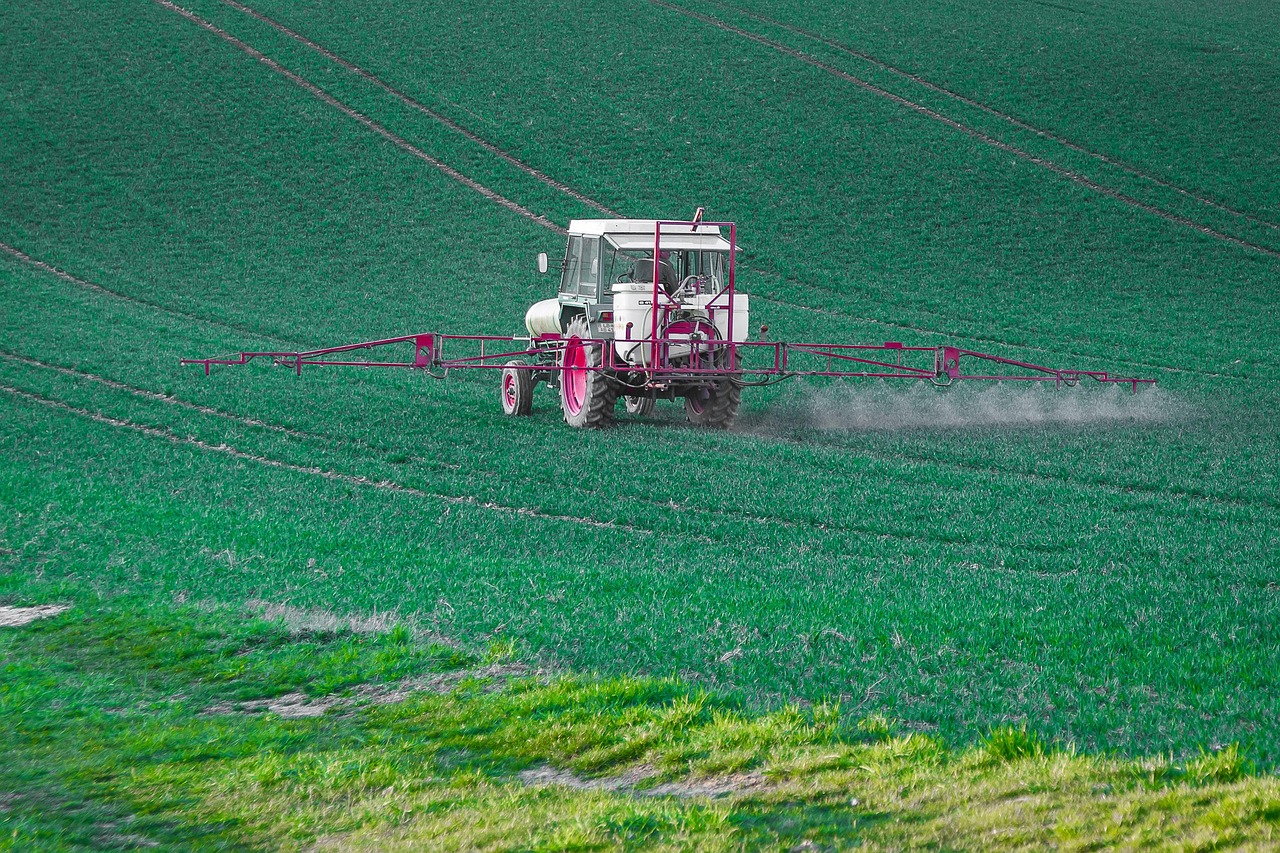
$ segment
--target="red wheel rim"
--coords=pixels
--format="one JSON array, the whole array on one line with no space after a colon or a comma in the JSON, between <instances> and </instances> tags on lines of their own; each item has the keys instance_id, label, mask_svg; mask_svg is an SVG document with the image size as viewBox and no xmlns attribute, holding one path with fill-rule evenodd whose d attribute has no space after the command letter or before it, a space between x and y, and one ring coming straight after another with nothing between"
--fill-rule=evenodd
<instances>
[{"instance_id":1,"label":"red wheel rim","mask_svg":"<svg viewBox=\"0 0 1280 853\"><path fill-rule=\"evenodd\" d=\"M586 398L587 372L586 352L580 340L576 337L570 339L565 346L561 384L563 405L569 414L576 415L581 412Z\"/></svg>"},{"instance_id":2,"label":"red wheel rim","mask_svg":"<svg viewBox=\"0 0 1280 853\"><path fill-rule=\"evenodd\" d=\"M508 372L503 377L503 385L502 390L504 407L508 413L516 411L517 397L516 376L512 373Z\"/></svg>"},{"instance_id":3,"label":"red wheel rim","mask_svg":"<svg viewBox=\"0 0 1280 853\"><path fill-rule=\"evenodd\" d=\"M690 409L697 414L702 414L705 409L705 403L709 396L708 392L704 391L699 391L686 397Z\"/></svg>"}]
</instances>

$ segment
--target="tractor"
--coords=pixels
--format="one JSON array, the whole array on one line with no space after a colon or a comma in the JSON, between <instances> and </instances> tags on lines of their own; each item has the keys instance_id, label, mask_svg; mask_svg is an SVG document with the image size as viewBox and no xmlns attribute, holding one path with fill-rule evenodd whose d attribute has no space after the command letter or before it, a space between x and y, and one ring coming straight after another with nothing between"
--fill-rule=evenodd
<instances>
[{"instance_id":1,"label":"tractor","mask_svg":"<svg viewBox=\"0 0 1280 853\"><path fill-rule=\"evenodd\" d=\"M650 220L572 220L562 260L554 266L561 275L557 296L535 303L525 314L525 326L534 351L532 371L527 360L513 360L502 370L500 398L504 412L515 417L531 414L534 385L543 381L558 391L565 422L575 427L607 427L613 423L618 398L632 415L650 415L657 400L682 398L687 419L694 425L722 430L732 425L739 407L742 385L733 363L737 354L723 343L747 340L749 297L734 288L735 239L725 236L720 226L703 225L696 216L693 222L679 223ZM545 273L553 266L545 253L538 255L539 272Z\"/></svg>"},{"instance_id":2,"label":"tractor","mask_svg":"<svg viewBox=\"0 0 1280 853\"><path fill-rule=\"evenodd\" d=\"M545 252L538 256L539 272L560 271L558 295L537 302L526 311L524 334L504 335L421 333L297 352L245 351L232 356L182 359L182 364L200 364L207 374L213 365L241 365L262 357L301 373L305 366L410 368L439 379L458 369L500 370L500 401L506 416L530 416L534 389L541 382L558 391L563 418L573 428L612 426L620 397L631 415L650 415L657 400L681 398L688 421L699 428L728 429L736 420L743 387L772 384L797 377L907 379L947 386L959 380L1047 383L1069 388L1084 379L1129 386L1134 393L1155 379L1111 376L1107 371L1055 368L947 345L908 345L896 340L879 343L805 343L749 339L749 297L735 287L738 246L734 223L703 221L702 207L690 221L609 219L571 221L563 257L554 265ZM413 358L405 361L354 359L349 354L407 344L413 346Z\"/></svg>"}]
</instances>

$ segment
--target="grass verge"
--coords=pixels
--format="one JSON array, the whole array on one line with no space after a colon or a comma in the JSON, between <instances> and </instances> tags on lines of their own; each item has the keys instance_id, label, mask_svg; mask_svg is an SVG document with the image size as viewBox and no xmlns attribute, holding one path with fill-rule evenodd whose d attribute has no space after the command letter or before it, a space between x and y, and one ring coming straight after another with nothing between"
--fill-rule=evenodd
<instances>
[{"instance_id":1,"label":"grass verge","mask_svg":"<svg viewBox=\"0 0 1280 853\"><path fill-rule=\"evenodd\" d=\"M1280 782L1257 774L1233 746L1178 765L1166 759L1123 760L1078 755L1021 728L997 729L973 749L954 750L935 737L901 733L883 716L857 720L833 704L752 714L731 696L711 694L672 679L608 678L536 672L510 661L508 645L468 653L397 626L358 634L342 619L308 619L275 608L273 620L220 606L166 605L129 598L94 600L63 589L72 610L19 628L0 628L0 742L7 759L0 767L0 849L73 849L159 845L169 849L293 847L500 849L830 849L927 845L967 848L1168 844L1264 846L1273 843L1280 818Z\"/></svg>"}]
</instances>

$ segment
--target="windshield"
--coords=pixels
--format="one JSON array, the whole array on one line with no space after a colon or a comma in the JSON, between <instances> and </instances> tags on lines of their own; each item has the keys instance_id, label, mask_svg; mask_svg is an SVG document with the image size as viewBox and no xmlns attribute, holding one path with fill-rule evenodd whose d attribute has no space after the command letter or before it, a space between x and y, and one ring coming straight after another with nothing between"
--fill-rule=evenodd
<instances>
[{"instance_id":1,"label":"windshield","mask_svg":"<svg viewBox=\"0 0 1280 853\"><path fill-rule=\"evenodd\" d=\"M727 284L727 252L688 250L666 251L662 250L659 268L660 281L667 289L683 285L690 293L718 294ZM616 249L608 246L604 267L608 281L612 283L636 281L653 282L652 250Z\"/></svg>"}]
</instances>

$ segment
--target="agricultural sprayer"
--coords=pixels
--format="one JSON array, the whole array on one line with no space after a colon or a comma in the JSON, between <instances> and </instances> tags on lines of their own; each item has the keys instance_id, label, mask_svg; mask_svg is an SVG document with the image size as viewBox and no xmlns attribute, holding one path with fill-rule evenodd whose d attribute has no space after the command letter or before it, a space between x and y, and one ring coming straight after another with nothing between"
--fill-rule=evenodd
<instances>
[{"instance_id":1,"label":"agricultural sprayer","mask_svg":"<svg viewBox=\"0 0 1280 853\"><path fill-rule=\"evenodd\" d=\"M525 315L526 334L507 336L422 333L299 352L243 352L227 357L182 359L183 364L237 365L264 357L300 373L307 366L351 366L419 369L441 378L454 369L484 369L500 371L500 402L506 415L530 415L535 387L543 383L558 391L565 422L576 427L611 426L619 396L630 414L648 415L658 400L682 398L689 422L711 428L728 428L736 417L742 389L799 376L922 380L945 386L961 379L1052 383L1071 387L1083 379L1127 385L1134 391L1155 379L1113 377L1108 372L1053 368L951 346L909 346L897 341L874 344L790 343L749 338L749 295L736 289L737 226L728 222L703 222L701 208L692 221L638 220L576 220L571 223L562 261L551 265L545 252L538 256L539 271L560 270L559 294L534 304ZM392 347L412 347L411 361L355 359L351 354Z\"/></svg>"}]
</instances>

